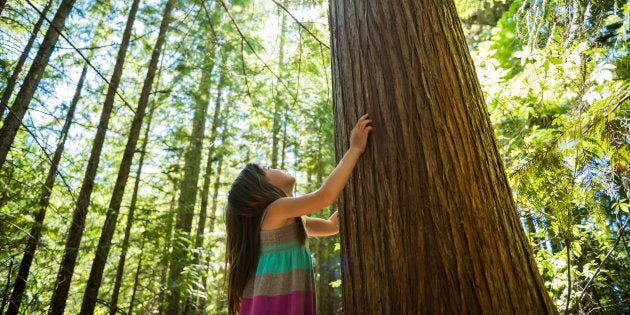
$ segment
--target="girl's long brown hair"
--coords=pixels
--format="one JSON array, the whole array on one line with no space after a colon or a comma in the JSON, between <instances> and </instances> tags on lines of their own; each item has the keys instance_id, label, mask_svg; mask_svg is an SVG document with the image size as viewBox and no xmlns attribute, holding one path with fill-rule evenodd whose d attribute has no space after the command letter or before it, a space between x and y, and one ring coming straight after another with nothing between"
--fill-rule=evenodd
<instances>
[{"instance_id":1,"label":"girl's long brown hair","mask_svg":"<svg viewBox=\"0 0 630 315\"><path fill-rule=\"evenodd\" d=\"M258 263L260 252L260 234L262 219L265 210L271 203L280 198L287 196L283 191L268 182L263 169L255 164L247 164L231 185L225 214L227 235L226 255L228 290L228 310L230 315L238 314L244 289L250 278L254 276ZM301 240L303 244L307 235L303 233Z\"/></svg>"}]
</instances>

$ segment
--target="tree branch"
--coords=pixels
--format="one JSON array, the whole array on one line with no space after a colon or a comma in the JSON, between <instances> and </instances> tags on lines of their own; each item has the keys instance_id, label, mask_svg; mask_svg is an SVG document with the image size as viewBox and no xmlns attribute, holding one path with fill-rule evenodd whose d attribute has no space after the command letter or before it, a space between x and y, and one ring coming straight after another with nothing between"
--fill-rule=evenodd
<instances>
[{"instance_id":1,"label":"tree branch","mask_svg":"<svg viewBox=\"0 0 630 315\"><path fill-rule=\"evenodd\" d=\"M54 27L56 32L77 52L90 68L94 70L98 76L102 78L106 83L109 87L111 85L109 81L96 67L92 65L90 61L71 41L64 35L62 31L56 28L47 17L44 16L44 18L48 23L52 27ZM114 91L128 108L135 114L135 111L129 103L123 96L123 95L118 92L118 89L115 89ZM25 1L39 14L43 16L39 9L29 0Z\"/></svg>"},{"instance_id":2,"label":"tree branch","mask_svg":"<svg viewBox=\"0 0 630 315\"><path fill-rule=\"evenodd\" d=\"M624 234L625 229L628 224L630 221L630 217L628 218L627 218L624 224L619 230L619 234L616 239L614 244L605 257L600 263L595 272L588 281L586 285L584 287L580 296L577 301L578 304L582 299L587 290L589 289L592 283L598 274L599 274L604 263L612 254L616 248L619 244L620 241Z\"/></svg>"},{"instance_id":3,"label":"tree branch","mask_svg":"<svg viewBox=\"0 0 630 315\"><path fill-rule=\"evenodd\" d=\"M232 23L239 34L242 40L249 48L256 57L256 58L262 62L264 68L266 68L278 81L287 91L294 101L297 101L296 96L291 93L291 91L284 81L273 71L270 67L258 54L254 48L247 39L241 30L236 21L234 17L229 10L224 0L216 0L225 10L231 20Z\"/></svg>"},{"instance_id":4,"label":"tree branch","mask_svg":"<svg viewBox=\"0 0 630 315\"><path fill-rule=\"evenodd\" d=\"M275 0L271 0L273 2L286 12L294 21L310 35L319 43L328 49L330 49L330 47L324 43L304 25L285 7L280 3Z\"/></svg>"}]
</instances>

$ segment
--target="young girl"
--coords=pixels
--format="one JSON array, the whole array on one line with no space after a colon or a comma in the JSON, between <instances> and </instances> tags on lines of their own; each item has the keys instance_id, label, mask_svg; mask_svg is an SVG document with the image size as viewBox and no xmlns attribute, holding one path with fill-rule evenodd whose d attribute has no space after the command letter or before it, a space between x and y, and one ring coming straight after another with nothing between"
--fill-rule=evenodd
<instances>
[{"instance_id":1,"label":"young girl","mask_svg":"<svg viewBox=\"0 0 630 315\"><path fill-rule=\"evenodd\" d=\"M326 236L338 233L339 218L336 211L328 220L312 218L305 216L332 204L345 186L356 163L365 148L371 128L367 113L359 119L350 136L350 148L336 167L319 189L303 196L293 197L292 193L295 179L279 170L264 168L254 164L248 164L235 180L230 189L226 211L228 282L228 300L229 314L271 314L275 315L290 314L316 315L315 289L312 263L309 250L305 245L307 236Z\"/></svg>"}]
</instances>

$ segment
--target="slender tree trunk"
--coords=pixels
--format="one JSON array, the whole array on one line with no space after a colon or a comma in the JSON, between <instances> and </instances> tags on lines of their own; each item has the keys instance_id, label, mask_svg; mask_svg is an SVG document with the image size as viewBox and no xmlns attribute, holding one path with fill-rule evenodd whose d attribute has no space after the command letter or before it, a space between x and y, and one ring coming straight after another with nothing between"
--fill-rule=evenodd
<instances>
[{"instance_id":1,"label":"slender tree trunk","mask_svg":"<svg viewBox=\"0 0 630 315\"><path fill-rule=\"evenodd\" d=\"M16 83L32 47L48 12L53 0L49 0L41 12L40 17L34 26L30 37L23 51L20 56L11 76L7 82L4 90L0 99L0 122L2 119L5 111L8 105ZM0 0L0 15L3 6Z\"/></svg>"},{"instance_id":2,"label":"slender tree trunk","mask_svg":"<svg viewBox=\"0 0 630 315\"><path fill-rule=\"evenodd\" d=\"M12 255L10 261L7 273L6 283L3 291L2 298L2 303L0 303L0 313L1 315L3 311L8 300L8 292L11 285L11 278L13 270L14 260Z\"/></svg>"},{"instance_id":3,"label":"slender tree trunk","mask_svg":"<svg viewBox=\"0 0 630 315\"><path fill-rule=\"evenodd\" d=\"M222 172L223 156L219 155L216 169L216 173L215 180L213 186L213 194L211 212L209 218L210 218L209 225L209 232L211 233L215 231L216 215L217 203L221 176ZM209 271L203 275L202 282L207 288L208 280L208 276L210 269L210 265L213 259L217 258L210 256L206 256L206 269ZM201 308L203 311L206 301L201 302ZM208 251L214 246L214 243L210 243ZM227 127L227 121L223 122L226 124L224 128ZM214 295L210 295L211 299ZM216 307L220 310L222 308ZM222 132L223 135L226 132Z\"/></svg>"},{"instance_id":4,"label":"slender tree trunk","mask_svg":"<svg viewBox=\"0 0 630 315\"><path fill-rule=\"evenodd\" d=\"M185 155L184 168L184 173L181 184L180 191L180 197L178 203L177 218L174 232L182 237L191 237L192 224L197 195L197 185L199 177L201 160L201 153L205 131L205 125L208 106L209 101L208 97L210 80L212 72L215 63L209 60L204 65L198 91L195 98L195 110L189 145ZM189 264L187 257L187 246L180 242L174 243L171 258L169 280L171 284L178 283L170 288L168 314L180 314L180 310L181 284L180 275L185 266ZM210 51L215 50L212 46Z\"/></svg>"},{"instance_id":5,"label":"slender tree trunk","mask_svg":"<svg viewBox=\"0 0 630 315\"><path fill-rule=\"evenodd\" d=\"M211 130L208 142L208 147L206 164L206 168L203 179L203 184L201 196L201 206L197 230L197 235L195 244L195 248L199 249L203 247L203 237L206 223L208 203L208 198L210 187L213 160L216 158L214 142L215 142L217 129L220 123L221 105L223 78L224 76L223 71L220 71L219 78L212 122ZM197 252L195 254L195 264L199 263L200 258Z\"/></svg>"},{"instance_id":6,"label":"slender tree trunk","mask_svg":"<svg viewBox=\"0 0 630 315\"><path fill-rule=\"evenodd\" d=\"M288 125L287 120L288 117L287 112L288 108L285 105L284 117L282 125L282 143L280 160L280 164L279 166L281 170L285 170L285 160L287 148L288 141L287 126Z\"/></svg>"},{"instance_id":7,"label":"slender tree trunk","mask_svg":"<svg viewBox=\"0 0 630 315\"><path fill-rule=\"evenodd\" d=\"M285 106L281 91L278 90L282 83L277 82L276 86L274 108L272 126L272 145L271 164L271 168L277 168L278 164L280 133L282 129L283 121L286 117L283 120L283 115ZM280 41L278 47L278 74L281 79L283 78L283 73L282 68L284 65L284 50L286 34L286 24L287 14L282 11L281 26L281 32L279 38ZM284 0L282 5L286 4Z\"/></svg>"},{"instance_id":8,"label":"slender tree trunk","mask_svg":"<svg viewBox=\"0 0 630 315\"><path fill-rule=\"evenodd\" d=\"M7 311L6 315L16 315L18 312L29 274L31 264L32 264L37 247L41 238L41 231L49 203L62 154L63 154L67 137L80 96L87 72L88 68L87 63L84 66L68 111L66 117L50 167L36 206L37 212L33 226L31 229L27 244L20 266L18 274L11 296L11 302Z\"/></svg>"},{"instance_id":9,"label":"slender tree trunk","mask_svg":"<svg viewBox=\"0 0 630 315\"><path fill-rule=\"evenodd\" d=\"M317 284L319 288L317 298L318 306L317 310L319 315L332 315L337 314L340 307L339 299L335 295L335 289L329 284L335 280L335 270L339 270L336 262L334 253L336 237L327 237L319 240L321 258L319 262L319 278Z\"/></svg>"},{"instance_id":10,"label":"slender tree trunk","mask_svg":"<svg viewBox=\"0 0 630 315\"><path fill-rule=\"evenodd\" d=\"M338 300L335 296L334 288L330 284L334 279L334 271L336 269L334 258L334 245L337 240L336 237L315 238L316 249L315 254L318 262L315 271L318 276L316 284L317 288L317 311L319 315L332 315L336 314L339 308L339 304ZM322 159L323 155L321 154L322 148L321 133L318 136L318 147L316 153L316 157L315 180L314 187L320 187L322 183L324 174Z\"/></svg>"},{"instance_id":11,"label":"slender tree trunk","mask_svg":"<svg viewBox=\"0 0 630 315\"><path fill-rule=\"evenodd\" d=\"M125 263L128 250L132 226L133 226L138 194L140 182L144 160L146 152L153 113L155 107L152 107L149 112L144 137L140 154L132 196L122 245L116 272L114 287L110 302L110 315L115 315L118 311L118 298L122 282Z\"/></svg>"},{"instance_id":12,"label":"slender tree trunk","mask_svg":"<svg viewBox=\"0 0 630 315\"><path fill-rule=\"evenodd\" d=\"M218 160L218 164L216 168L216 173L215 180L213 186L213 194L211 211L209 216L210 218L209 226L208 227L210 232L214 232L216 224L216 216L218 204L219 188L220 190L221 183L222 167L224 159L224 154L225 153L221 152L216 155L216 160ZM230 105L225 106L225 111L221 120L223 125L222 130L220 137L221 141L221 146L225 146L227 142L228 132L230 125L229 126L230 116Z\"/></svg>"},{"instance_id":13,"label":"slender tree trunk","mask_svg":"<svg viewBox=\"0 0 630 315\"><path fill-rule=\"evenodd\" d=\"M169 176L169 178L173 185L172 190L173 194L169 204L169 208L166 221L164 225L168 231L165 240L164 247L162 251L163 255L161 257L159 265L162 266L160 278L162 285L158 298L160 309L160 314L164 314L166 312L167 302L166 304L168 285L168 272L170 268L169 264L170 260L169 249L170 249L174 239L173 235L176 205L177 195L177 189L179 186L177 179Z\"/></svg>"},{"instance_id":14,"label":"slender tree trunk","mask_svg":"<svg viewBox=\"0 0 630 315\"><path fill-rule=\"evenodd\" d=\"M113 236L116 227L118 215L124 194L141 128L152 87L157 70L162 48L166 38L166 32L171 20L171 14L174 4L174 0L169 0L166 5L163 16L157 40L153 49L146 76L137 107L130 129L128 140L124 151L117 178L113 191L108 210L102 231L85 292L82 303L81 314L93 314L102 278ZM131 27L135 18L139 0L135 0L132 6L129 17L127 26ZM126 27L124 36L128 36ZM129 36L132 30L129 29Z\"/></svg>"},{"instance_id":15,"label":"slender tree trunk","mask_svg":"<svg viewBox=\"0 0 630 315\"><path fill-rule=\"evenodd\" d=\"M63 0L60 5L46 34L42 42L30 68L24 80L7 117L5 118L4 123L0 131L0 169L4 165L7 155L14 140L18 129L32 99L37 86L41 79L59 35L58 31L63 30L66 19L76 0Z\"/></svg>"},{"instance_id":16,"label":"slender tree trunk","mask_svg":"<svg viewBox=\"0 0 630 315\"><path fill-rule=\"evenodd\" d=\"M109 84L100 118L82 185L69 229L68 236L66 240L65 251L64 256L57 277L52 297L51 304L48 311L49 314L63 314L66 304L66 302L82 236L85 225L85 219L87 214L96 174L113 106L116 91L119 85L131 32L127 29L131 27L133 19L130 15L117 56L116 62L112 76Z\"/></svg>"},{"instance_id":17,"label":"slender tree trunk","mask_svg":"<svg viewBox=\"0 0 630 315\"><path fill-rule=\"evenodd\" d=\"M132 294L127 314L134 314L133 309L137 292L138 287L140 282L139 280L139 276L141 272L142 268L142 267L144 248L146 237L144 234L143 236L140 249L140 253L138 259L138 264L136 270L132 292Z\"/></svg>"},{"instance_id":18,"label":"slender tree trunk","mask_svg":"<svg viewBox=\"0 0 630 315\"><path fill-rule=\"evenodd\" d=\"M341 215L343 309L346 314L471 314L486 313L513 314L548 314L557 312L546 291L521 225L496 145L484 100L456 11L453 0L350 1L330 1L332 75L337 159L348 149L350 131L360 114L369 113L375 129L366 150L339 201Z\"/></svg>"},{"instance_id":19,"label":"slender tree trunk","mask_svg":"<svg viewBox=\"0 0 630 315\"><path fill-rule=\"evenodd\" d=\"M215 230L216 222L216 213L217 209L218 199L219 190L221 182L220 183L221 178L223 161L223 156L220 156L218 162L215 180L213 190L214 188L213 194L212 209L210 215L209 231L212 232Z\"/></svg>"},{"instance_id":20,"label":"slender tree trunk","mask_svg":"<svg viewBox=\"0 0 630 315\"><path fill-rule=\"evenodd\" d=\"M217 88L217 94L215 102L211 130L208 142L208 147L206 164L206 168L203 179L203 185L201 195L201 203L196 235L195 244L194 261L194 265L199 265L201 260L201 253L203 246L207 216L208 200L212 171L212 166L213 162L216 157L216 149L214 145L217 129L220 122L221 106L222 88L224 73L220 70ZM203 299L197 299L198 310L202 310L205 302ZM192 299L189 299L186 306L186 310L193 310ZM205 281L200 282L205 284Z\"/></svg>"},{"instance_id":21,"label":"slender tree trunk","mask_svg":"<svg viewBox=\"0 0 630 315\"><path fill-rule=\"evenodd\" d=\"M5 174L5 178L3 179L4 183L6 186L10 186L11 182L12 181L13 181L14 168L12 167L13 168L8 168L7 172ZM9 189L2 189L2 192L0 196L0 209L8 202L9 198ZM4 226L3 222L0 222L0 229L4 229L5 224Z\"/></svg>"},{"instance_id":22,"label":"slender tree trunk","mask_svg":"<svg viewBox=\"0 0 630 315\"><path fill-rule=\"evenodd\" d=\"M96 305L96 300L103 276L103 272L107 259L116 227L116 223L118 219L118 215L124 194L139 136L142 123L151 92L162 50L166 37L166 32L171 21L171 15L175 2L174 0L169 0L166 4L160 25L160 29L157 40L153 49L146 76L136 111L131 125L127 142L110 202L107 214L90 273L81 308L81 314L92 314ZM132 7L132 10L134 18L138 5L138 0L135 0ZM130 12L129 22L133 26L133 19Z\"/></svg>"}]
</instances>

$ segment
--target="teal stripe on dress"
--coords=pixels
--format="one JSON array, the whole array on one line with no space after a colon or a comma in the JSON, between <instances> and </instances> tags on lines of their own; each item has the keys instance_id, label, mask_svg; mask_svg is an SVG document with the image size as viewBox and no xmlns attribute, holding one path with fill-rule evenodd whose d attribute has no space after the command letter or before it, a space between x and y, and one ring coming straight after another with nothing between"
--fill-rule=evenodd
<instances>
[{"instance_id":1,"label":"teal stripe on dress","mask_svg":"<svg viewBox=\"0 0 630 315\"><path fill-rule=\"evenodd\" d=\"M288 272L294 269L301 269L312 270L312 260L308 249L298 246L286 250L267 253L260 256L258 267L256 272L256 276L268 273L271 274L276 274Z\"/></svg>"},{"instance_id":2,"label":"teal stripe on dress","mask_svg":"<svg viewBox=\"0 0 630 315\"><path fill-rule=\"evenodd\" d=\"M284 243L272 245L264 246L261 249L261 253L264 254L274 252L278 252L301 247L299 240L295 240Z\"/></svg>"}]
</instances>

